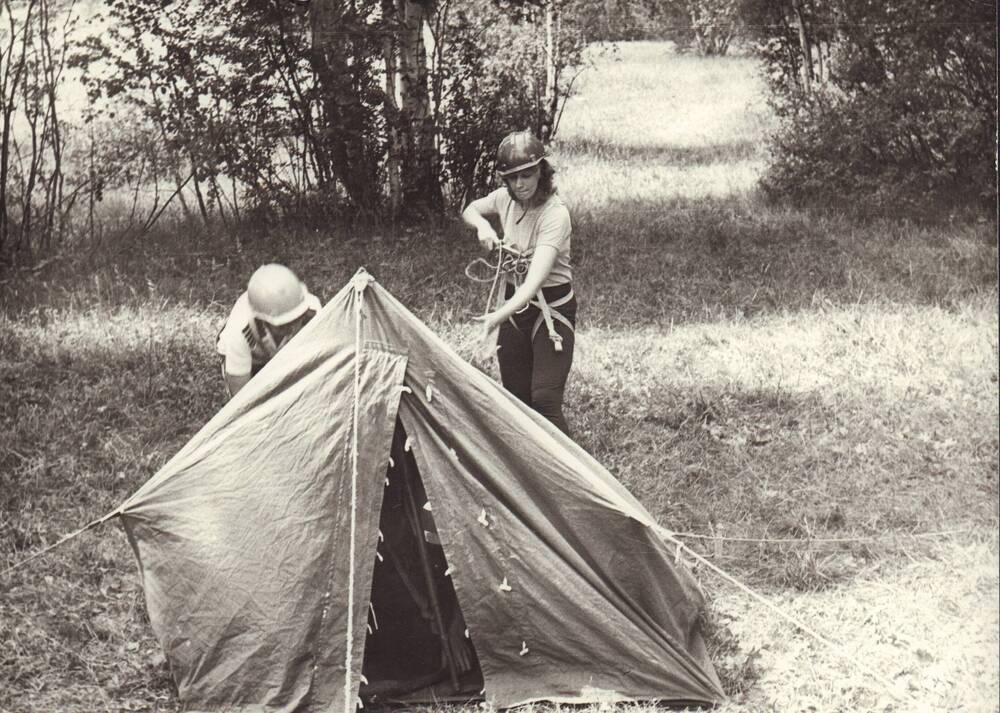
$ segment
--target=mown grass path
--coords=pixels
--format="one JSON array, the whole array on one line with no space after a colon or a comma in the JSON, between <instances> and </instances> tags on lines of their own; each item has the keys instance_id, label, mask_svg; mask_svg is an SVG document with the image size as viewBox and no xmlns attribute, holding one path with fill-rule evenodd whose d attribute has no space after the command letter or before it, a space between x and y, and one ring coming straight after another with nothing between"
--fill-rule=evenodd
<instances>
[{"instance_id":1,"label":"mown grass path","mask_svg":"<svg viewBox=\"0 0 1000 713\"><path fill-rule=\"evenodd\" d=\"M596 59L567 108L555 153L559 185L573 212L577 287L582 303L578 356L568 396L568 415L578 441L617 474L666 527L691 534L690 545L832 639L863 666L892 679L908 698L896 702L878 684L703 569L695 570L712 602L710 621L716 661L734 697L725 711L996 710L998 697L997 376L996 244L990 226L965 223L917 227L902 217L866 223L767 205L752 190L767 159L764 138L771 125L752 61L739 57L711 61L673 55L665 44L637 43ZM274 258L296 266L326 299L362 264L467 357L473 354L472 315L486 298L461 272L476 253L473 237L457 225L398 232L338 230L248 237L240 254L222 239L166 233L140 245L94 249L0 286L0 565L4 568L118 504L178 449L223 402L211 341L252 266ZM146 620L131 553L117 529L109 525L0 580L0 711L178 710L165 664Z\"/></svg>"}]
</instances>

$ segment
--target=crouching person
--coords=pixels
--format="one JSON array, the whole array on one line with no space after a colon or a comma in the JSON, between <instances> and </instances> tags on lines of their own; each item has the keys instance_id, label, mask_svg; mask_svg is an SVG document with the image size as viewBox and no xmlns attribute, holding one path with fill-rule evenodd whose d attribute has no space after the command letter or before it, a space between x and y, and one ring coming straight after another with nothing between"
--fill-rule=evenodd
<instances>
[{"instance_id":1,"label":"crouching person","mask_svg":"<svg viewBox=\"0 0 1000 713\"><path fill-rule=\"evenodd\" d=\"M321 306L319 299L310 293L304 283L287 267L277 264L267 264L257 269L250 278L246 291L239 297L218 337L217 350L222 357L222 369L226 387L231 398L317 313Z\"/></svg>"}]
</instances>

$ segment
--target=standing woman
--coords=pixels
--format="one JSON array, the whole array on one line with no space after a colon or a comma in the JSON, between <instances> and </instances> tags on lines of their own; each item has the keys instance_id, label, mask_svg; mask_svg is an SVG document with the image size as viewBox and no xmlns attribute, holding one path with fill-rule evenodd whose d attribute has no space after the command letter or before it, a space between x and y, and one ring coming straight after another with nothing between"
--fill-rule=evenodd
<instances>
[{"instance_id":1,"label":"standing woman","mask_svg":"<svg viewBox=\"0 0 1000 713\"><path fill-rule=\"evenodd\" d=\"M502 246L516 250L530 263L522 279L513 273L506 274L505 301L498 309L476 319L484 324L487 336L499 327L497 355L503 386L569 436L569 431L562 409L564 391L573 357L577 303L573 294L570 256L571 224L569 212L553 185L554 171L548 162L545 147L530 131L510 133L501 142L497 150L496 171L506 185L470 203L462 213L463 221L475 230L482 247L491 251L502 243L486 217L497 216L504 236Z\"/></svg>"}]
</instances>

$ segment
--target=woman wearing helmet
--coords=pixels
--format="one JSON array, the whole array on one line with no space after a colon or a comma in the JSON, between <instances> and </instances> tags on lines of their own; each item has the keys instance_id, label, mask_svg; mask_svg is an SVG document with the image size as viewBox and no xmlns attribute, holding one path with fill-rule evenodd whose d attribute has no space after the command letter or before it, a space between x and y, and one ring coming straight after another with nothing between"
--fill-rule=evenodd
<instances>
[{"instance_id":1,"label":"woman wearing helmet","mask_svg":"<svg viewBox=\"0 0 1000 713\"><path fill-rule=\"evenodd\" d=\"M571 224L569 211L552 184L554 172L546 159L547 153L542 143L527 130L510 134L501 141L497 151L496 170L505 185L482 198L472 201L461 214L465 223L476 230L480 244L489 251L501 245L514 250L529 261L526 275L509 272L505 275L505 302L496 310L477 319L484 324L487 336L499 327L497 353L502 383L513 394L547 418L566 434L570 433L562 409L564 390L572 361L577 304L571 285L572 274L570 258ZM487 218L496 217L501 225L504 238L500 240Z\"/></svg>"},{"instance_id":2,"label":"woman wearing helmet","mask_svg":"<svg viewBox=\"0 0 1000 713\"><path fill-rule=\"evenodd\" d=\"M288 267L277 264L268 264L257 269L250 278L247 289L238 299L218 337L217 350L223 358L223 376L231 398L314 316L321 306L319 301Z\"/></svg>"}]
</instances>

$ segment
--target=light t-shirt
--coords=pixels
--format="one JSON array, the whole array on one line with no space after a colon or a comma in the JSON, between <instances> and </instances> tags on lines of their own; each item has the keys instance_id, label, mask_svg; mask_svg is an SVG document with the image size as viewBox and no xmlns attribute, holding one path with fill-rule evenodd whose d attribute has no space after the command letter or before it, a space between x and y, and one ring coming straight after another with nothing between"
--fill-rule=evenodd
<instances>
[{"instance_id":1,"label":"light t-shirt","mask_svg":"<svg viewBox=\"0 0 1000 713\"><path fill-rule=\"evenodd\" d=\"M506 187L502 187L475 201L473 206L483 215L494 215L499 217L503 233L504 242L512 245L523 254L530 254L538 245L548 245L556 248L557 254L553 267L541 287L551 287L572 281L571 254L571 223L569 211L558 194L551 195L543 204L525 209L512 199Z\"/></svg>"},{"instance_id":2,"label":"light t-shirt","mask_svg":"<svg viewBox=\"0 0 1000 713\"><path fill-rule=\"evenodd\" d=\"M217 352L225 357L225 371L235 376L251 375L254 367L260 367L271 359L276 352L272 345L256 337L250 327L253 314L245 291L236 302L218 338ZM318 312L321 308L320 300L310 293L307 298L310 309Z\"/></svg>"}]
</instances>

